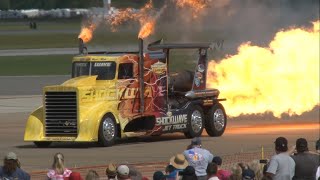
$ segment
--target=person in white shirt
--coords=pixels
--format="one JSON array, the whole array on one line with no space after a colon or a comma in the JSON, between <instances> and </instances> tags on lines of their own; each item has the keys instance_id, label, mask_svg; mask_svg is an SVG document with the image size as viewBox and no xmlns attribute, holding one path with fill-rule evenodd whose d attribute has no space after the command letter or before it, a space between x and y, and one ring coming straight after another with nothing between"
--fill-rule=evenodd
<instances>
[{"instance_id":1,"label":"person in white shirt","mask_svg":"<svg viewBox=\"0 0 320 180\"><path fill-rule=\"evenodd\" d=\"M293 159L291 158L287 152L288 150L288 142L286 138L282 137L278 137L275 142L275 147L276 155L272 156L267 168L266 175L270 177L274 180L284 180L288 179L288 180L293 178L295 171L295 163Z\"/></svg>"}]
</instances>

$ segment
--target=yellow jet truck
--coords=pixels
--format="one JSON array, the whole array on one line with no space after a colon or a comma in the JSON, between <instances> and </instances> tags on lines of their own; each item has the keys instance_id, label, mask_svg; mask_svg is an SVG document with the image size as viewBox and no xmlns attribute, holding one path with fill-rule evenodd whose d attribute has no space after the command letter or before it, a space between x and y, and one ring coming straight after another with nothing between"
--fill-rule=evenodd
<instances>
[{"instance_id":1,"label":"yellow jet truck","mask_svg":"<svg viewBox=\"0 0 320 180\"><path fill-rule=\"evenodd\" d=\"M47 147L53 142L97 142L102 146L111 146L117 138L122 138L140 135L148 135L157 136L164 133L181 132L188 138L201 136L204 127L210 136L221 136L226 128L227 118L224 108L220 102L226 99L219 99L219 89L206 89L207 66L208 62L207 52L212 46L219 47L222 43L165 44L160 41L149 44L147 48L149 52L143 52L143 41L139 39L139 52L88 52L80 38L79 54L72 59L72 78L59 85L47 86L43 88L43 105L30 114L26 124L24 140L33 142L37 147ZM196 49L198 53L198 62L193 72L187 71L170 76L168 65L170 61L169 56L170 51L176 49Z\"/></svg>"}]
</instances>

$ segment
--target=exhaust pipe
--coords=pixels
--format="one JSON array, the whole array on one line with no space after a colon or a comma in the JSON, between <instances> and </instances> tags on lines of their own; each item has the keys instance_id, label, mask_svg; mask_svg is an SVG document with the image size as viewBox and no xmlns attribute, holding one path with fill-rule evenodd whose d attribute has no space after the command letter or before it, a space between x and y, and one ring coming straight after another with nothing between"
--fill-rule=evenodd
<instances>
[{"instance_id":1,"label":"exhaust pipe","mask_svg":"<svg viewBox=\"0 0 320 180\"><path fill-rule=\"evenodd\" d=\"M79 54L82 54L87 53L87 48L84 43L82 39L80 37L79 39Z\"/></svg>"},{"instance_id":2,"label":"exhaust pipe","mask_svg":"<svg viewBox=\"0 0 320 180\"><path fill-rule=\"evenodd\" d=\"M143 48L144 48L143 45L143 39L140 38L138 39L139 43L139 86L140 92L139 90L140 94L140 113L144 113L144 65Z\"/></svg>"}]
</instances>

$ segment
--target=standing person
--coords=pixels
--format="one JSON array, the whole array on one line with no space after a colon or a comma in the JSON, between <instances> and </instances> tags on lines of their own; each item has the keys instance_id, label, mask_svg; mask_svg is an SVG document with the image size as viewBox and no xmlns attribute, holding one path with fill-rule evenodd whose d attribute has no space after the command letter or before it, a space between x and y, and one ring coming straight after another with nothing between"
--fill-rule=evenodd
<instances>
[{"instance_id":1,"label":"standing person","mask_svg":"<svg viewBox=\"0 0 320 180\"><path fill-rule=\"evenodd\" d=\"M164 172L158 171L156 171L153 175L153 180L166 180L166 176L162 173Z\"/></svg>"},{"instance_id":2,"label":"standing person","mask_svg":"<svg viewBox=\"0 0 320 180\"><path fill-rule=\"evenodd\" d=\"M317 139L316 146L316 151L320 156L320 138L318 141ZM320 164L317 169L316 176L316 180L320 180Z\"/></svg>"},{"instance_id":3,"label":"standing person","mask_svg":"<svg viewBox=\"0 0 320 180\"><path fill-rule=\"evenodd\" d=\"M242 180L242 175L243 171L240 165L239 164L240 163L235 164L231 169L232 173L229 179L232 180Z\"/></svg>"},{"instance_id":4,"label":"standing person","mask_svg":"<svg viewBox=\"0 0 320 180\"><path fill-rule=\"evenodd\" d=\"M170 158L170 165L174 166L173 167L172 172L168 175L170 176L167 176L169 180L175 179L178 175L179 177L179 172L184 170L189 164L186 158L183 154L178 154Z\"/></svg>"},{"instance_id":5,"label":"standing person","mask_svg":"<svg viewBox=\"0 0 320 180\"><path fill-rule=\"evenodd\" d=\"M52 165L52 169L49 170L47 174L48 179L53 180L64 180L65 178L69 178L72 172L72 171L66 168L65 169L64 161L64 157L62 153L58 153L54 155L54 160Z\"/></svg>"},{"instance_id":6,"label":"standing person","mask_svg":"<svg viewBox=\"0 0 320 180\"><path fill-rule=\"evenodd\" d=\"M80 173L78 172L72 172L69 177L69 180L83 180Z\"/></svg>"},{"instance_id":7,"label":"standing person","mask_svg":"<svg viewBox=\"0 0 320 180\"><path fill-rule=\"evenodd\" d=\"M129 171L129 175L131 179L132 180L140 180L142 179L142 175L140 171L137 170L134 166L130 165L128 165Z\"/></svg>"},{"instance_id":8,"label":"standing person","mask_svg":"<svg viewBox=\"0 0 320 180\"><path fill-rule=\"evenodd\" d=\"M286 138L282 137L278 137L275 142L275 147L276 155L272 156L271 160L270 160L266 174L267 176L272 177L273 180L288 180L293 178L295 169L295 163L293 159L291 158L287 152L288 150L288 142Z\"/></svg>"},{"instance_id":9,"label":"standing person","mask_svg":"<svg viewBox=\"0 0 320 180\"><path fill-rule=\"evenodd\" d=\"M173 165L169 164L166 168L165 170L166 174L166 180L176 180L177 173L176 170Z\"/></svg>"},{"instance_id":10,"label":"standing person","mask_svg":"<svg viewBox=\"0 0 320 180\"><path fill-rule=\"evenodd\" d=\"M296 140L296 149L297 153L292 156L291 156L295 162L296 166L295 167L295 173L293 179L294 180L315 180L316 178L316 174L318 166L320 165L319 156L318 154L310 153L308 147L308 143L306 139L304 138L300 138Z\"/></svg>"},{"instance_id":11,"label":"standing person","mask_svg":"<svg viewBox=\"0 0 320 180\"><path fill-rule=\"evenodd\" d=\"M129 167L125 165L120 165L117 169L117 174L118 174L117 176L118 180L131 180L129 173L130 173Z\"/></svg>"},{"instance_id":12,"label":"standing person","mask_svg":"<svg viewBox=\"0 0 320 180\"><path fill-rule=\"evenodd\" d=\"M191 166L187 166L184 170L179 172L179 176L181 176L181 180L193 180L197 179L197 177L195 173L195 169Z\"/></svg>"},{"instance_id":13,"label":"standing person","mask_svg":"<svg viewBox=\"0 0 320 180\"><path fill-rule=\"evenodd\" d=\"M320 156L320 140L319 138L316 142L316 151Z\"/></svg>"},{"instance_id":14,"label":"standing person","mask_svg":"<svg viewBox=\"0 0 320 180\"><path fill-rule=\"evenodd\" d=\"M116 180L117 178L117 169L115 165L111 163L110 163L107 168L106 171L107 179L110 180Z\"/></svg>"},{"instance_id":15,"label":"standing person","mask_svg":"<svg viewBox=\"0 0 320 180\"><path fill-rule=\"evenodd\" d=\"M248 168L248 169L243 170L242 175L242 180L255 180L255 175L254 171Z\"/></svg>"},{"instance_id":16,"label":"standing person","mask_svg":"<svg viewBox=\"0 0 320 180\"><path fill-rule=\"evenodd\" d=\"M259 179L258 180L262 178L263 176L261 169L262 166L261 165L259 160L255 160L251 161L248 165L248 168L252 170L253 172L254 170L255 175L255 179Z\"/></svg>"},{"instance_id":17,"label":"standing person","mask_svg":"<svg viewBox=\"0 0 320 180\"><path fill-rule=\"evenodd\" d=\"M201 147L201 139L198 137L195 138L193 138L191 142L191 149L186 150L185 149L184 154L190 166L194 167L196 172L197 178L199 180L207 180L207 174L206 170L209 163L212 162L213 158L213 155L207 150Z\"/></svg>"},{"instance_id":18,"label":"standing person","mask_svg":"<svg viewBox=\"0 0 320 180\"><path fill-rule=\"evenodd\" d=\"M19 165L19 161L17 156L14 152L10 152L5 156L4 161L4 163L2 167L0 167L0 179L17 179L30 180L30 175L21 169L20 169Z\"/></svg>"},{"instance_id":19,"label":"standing person","mask_svg":"<svg viewBox=\"0 0 320 180\"><path fill-rule=\"evenodd\" d=\"M218 174L217 175L218 171L218 165L215 163L209 163L207 167L206 173L207 171L208 180L222 180L217 176Z\"/></svg>"},{"instance_id":20,"label":"standing person","mask_svg":"<svg viewBox=\"0 0 320 180\"><path fill-rule=\"evenodd\" d=\"M95 170L89 170L89 171L86 176L85 180L99 180L100 178L98 174Z\"/></svg>"},{"instance_id":21,"label":"standing person","mask_svg":"<svg viewBox=\"0 0 320 180\"><path fill-rule=\"evenodd\" d=\"M222 158L218 156L215 156L212 161L212 162L216 164L218 168L217 175L217 177L221 180L229 180L230 176L231 176L231 172L227 170L225 170L221 168L222 162Z\"/></svg>"}]
</instances>

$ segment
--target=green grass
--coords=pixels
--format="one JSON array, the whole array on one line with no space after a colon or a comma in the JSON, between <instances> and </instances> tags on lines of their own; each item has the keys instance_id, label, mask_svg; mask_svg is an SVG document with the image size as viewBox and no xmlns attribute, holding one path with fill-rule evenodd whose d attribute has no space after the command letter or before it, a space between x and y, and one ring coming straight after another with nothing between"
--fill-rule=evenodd
<instances>
[{"instance_id":1,"label":"green grass","mask_svg":"<svg viewBox=\"0 0 320 180\"><path fill-rule=\"evenodd\" d=\"M33 75L58 75L71 74L71 69L72 55L54 55L50 56L10 56L0 57L1 66L0 67L0 76L10 76Z\"/></svg>"},{"instance_id":2,"label":"green grass","mask_svg":"<svg viewBox=\"0 0 320 180\"><path fill-rule=\"evenodd\" d=\"M12 76L35 75L63 75L71 73L71 64L73 55L46 55L42 56L0 56L0 60L1 64L0 69L0 76ZM197 50L176 50L170 52L170 62L169 64L170 72L178 72L184 70L189 70L194 71L198 60Z\"/></svg>"},{"instance_id":3,"label":"green grass","mask_svg":"<svg viewBox=\"0 0 320 180\"><path fill-rule=\"evenodd\" d=\"M0 49L16 49L49 48L56 48L73 47L77 47L78 43L77 36L76 34L54 33L43 33L35 34L37 33L34 33L30 34L16 34L0 35Z\"/></svg>"},{"instance_id":4,"label":"green grass","mask_svg":"<svg viewBox=\"0 0 320 180\"><path fill-rule=\"evenodd\" d=\"M0 24L0 32L3 31L34 31L29 28L29 24L31 21L37 23L37 29L40 30L79 30L81 25L81 19L34 19L36 20L28 19L24 19L20 20L3 20Z\"/></svg>"}]
</instances>

